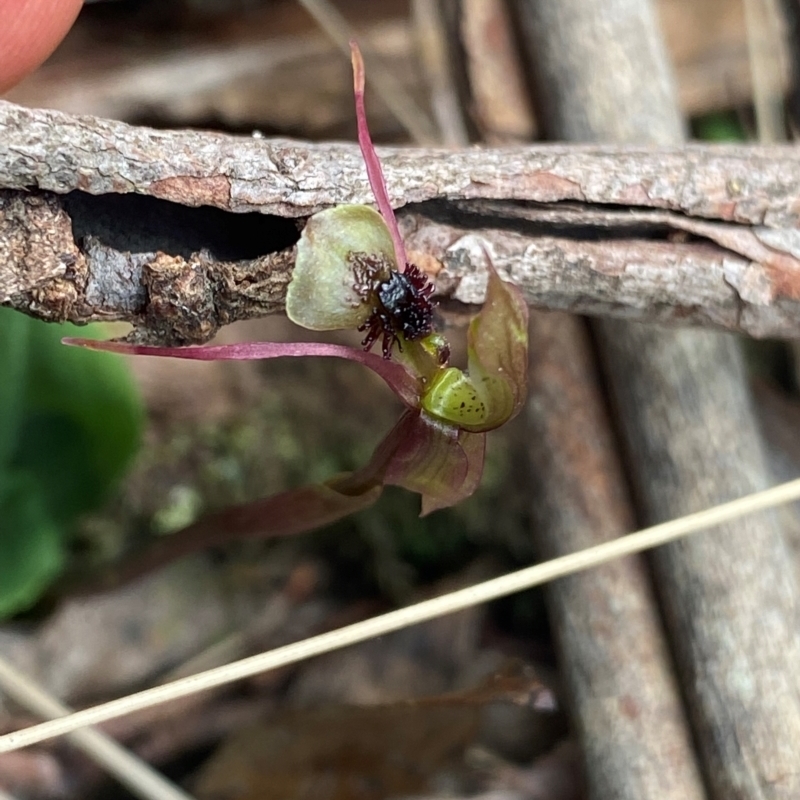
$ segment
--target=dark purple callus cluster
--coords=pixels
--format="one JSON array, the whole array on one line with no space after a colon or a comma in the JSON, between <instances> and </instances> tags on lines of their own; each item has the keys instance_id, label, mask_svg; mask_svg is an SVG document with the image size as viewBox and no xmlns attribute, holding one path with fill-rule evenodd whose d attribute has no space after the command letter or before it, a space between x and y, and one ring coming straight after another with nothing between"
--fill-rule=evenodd
<instances>
[{"instance_id":1,"label":"dark purple callus cluster","mask_svg":"<svg viewBox=\"0 0 800 800\"><path fill-rule=\"evenodd\" d=\"M412 342L432 333L434 302L430 299L434 291L434 286L416 266L408 264L404 273L396 270L369 275L369 265L362 262L355 265L356 290L375 306L372 315L357 329L368 332L362 343L367 351L382 336L382 354L385 359L389 359L395 341L402 350L401 338Z\"/></svg>"}]
</instances>

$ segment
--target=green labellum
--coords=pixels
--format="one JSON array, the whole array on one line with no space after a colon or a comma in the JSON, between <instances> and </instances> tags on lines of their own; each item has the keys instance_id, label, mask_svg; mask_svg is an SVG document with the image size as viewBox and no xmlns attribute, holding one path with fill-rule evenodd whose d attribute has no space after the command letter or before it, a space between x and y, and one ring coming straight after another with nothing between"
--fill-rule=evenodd
<instances>
[{"instance_id":1,"label":"green labellum","mask_svg":"<svg viewBox=\"0 0 800 800\"><path fill-rule=\"evenodd\" d=\"M508 419L513 407L513 399L508 382L501 378L485 374L469 375L459 369L451 367L443 370L435 377L421 399L421 404L424 410L433 417L456 425L465 430L478 432L492 429Z\"/></svg>"},{"instance_id":2,"label":"green labellum","mask_svg":"<svg viewBox=\"0 0 800 800\"><path fill-rule=\"evenodd\" d=\"M480 426L487 420L489 414L485 395L464 372L456 368L447 368L438 374L422 398L422 406L432 416L456 424L461 427Z\"/></svg>"}]
</instances>

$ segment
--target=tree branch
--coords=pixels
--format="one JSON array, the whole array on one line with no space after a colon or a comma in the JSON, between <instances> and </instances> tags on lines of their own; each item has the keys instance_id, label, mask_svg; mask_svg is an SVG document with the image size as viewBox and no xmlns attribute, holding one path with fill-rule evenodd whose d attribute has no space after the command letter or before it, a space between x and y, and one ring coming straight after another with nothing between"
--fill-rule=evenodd
<instances>
[{"instance_id":1,"label":"tree branch","mask_svg":"<svg viewBox=\"0 0 800 800\"><path fill-rule=\"evenodd\" d=\"M642 800L701 800L704 794L679 691L671 669L667 645L644 562L640 559L624 559L546 586L550 620L558 651L566 701L583 754L587 796ZM635 526L633 508L601 386L586 322L572 314L535 312L530 315L529 334L530 361L528 402L524 413L530 474L528 497L532 514L531 537L542 559L553 558L623 535ZM506 5L479 0L460 3L462 31L482 21L481 31L463 48L472 85L513 86L522 67L514 50L495 46L501 30L511 28ZM469 104L490 136L507 127L503 121L520 115L518 105L504 92L473 92ZM553 225L576 224L575 210L563 204L557 207L517 210ZM642 225L622 212L598 209L586 211L598 229Z\"/></svg>"},{"instance_id":2,"label":"tree branch","mask_svg":"<svg viewBox=\"0 0 800 800\"><path fill-rule=\"evenodd\" d=\"M715 531L652 551L653 573L710 798L776 800L800 796L796 749L783 743L800 740L800 702L793 685L800 666L800 648L796 637L797 577L776 515L759 513L718 527ZM604 319L592 327L613 401L642 523L671 519L771 484L736 342L730 337L701 332L671 331ZM601 4L578 0L519 0L526 42L543 80L539 86L555 134L575 140L679 141L681 122L670 84L670 72L649 0L607 0Z\"/></svg>"},{"instance_id":3,"label":"tree branch","mask_svg":"<svg viewBox=\"0 0 800 800\"><path fill-rule=\"evenodd\" d=\"M589 796L622 800L702 800L704 794L684 712L645 564L640 559L625 559L548 585L548 604L573 720L585 754ZM595 367L586 322L572 315L539 313L531 316L531 359L529 400L527 408L528 450L534 474L530 487L534 524L532 532L542 558L554 558L622 535L635 527L632 506Z\"/></svg>"},{"instance_id":4,"label":"tree branch","mask_svg":"<svg viewBox=\"0 0 800 800\"><path fill-rule=\"evenodd\" d=\"M440 295L471 304L482 302L486 279L471 256L486 248L534 306L644 320L709 325L757 336L800 336L800 154L794 148L730 146L644 147L551 145L453 151L430 149L381 149L392 203L407 207L402 223L415 258L435 277ZM361 157L355 145L251 139L197 131L160 131L0 102L0 302L49 320L126 320L135 324L139 341L182 343L207 341L222 324L280 311L293 264L297 228L311 213L340 203L372 201Z\"/></svg>"}]
</instances>

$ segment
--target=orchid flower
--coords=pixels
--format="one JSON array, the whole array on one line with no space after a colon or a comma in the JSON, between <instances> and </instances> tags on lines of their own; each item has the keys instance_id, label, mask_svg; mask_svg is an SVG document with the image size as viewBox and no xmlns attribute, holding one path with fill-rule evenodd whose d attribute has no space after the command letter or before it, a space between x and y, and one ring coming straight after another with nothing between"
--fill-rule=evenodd
<instances>
[{"instance_id":1,"label":"orchid flower","mask_svg":"<svg viewBox=\"0 0 800 800\"><path fill-rule=\"evenodd\" d=\"M313 330L357 328L367 332L363 350L327 343L257 343L180 347L163 347L67 338L64 343L119 353L204 360L313 356L342 358L358 362L377 373L407 408L362 469L332 477L322 484L303 487L213 514L172 535L161 547L180 552L183 540L201 546L223 538L269 537L304 532L332 522L375 503L385 485L397 485L422 495L422 515L455 504L471 495L479 484L483 469L486 433L517 415L526 394L527 348L527 307L517 287L500 279L490 262L486 302L468 329L468 371L449 366L449 346L443 335L432 330L432 287L422 272L408 262L380 164L369 136L364 107L364 66L357 44L351 44L359 143L378 211L364 205L342 205L311 216L301 234L293 276L287 291L286 311L291 321ZM368 350L382 336L383 357Z\"/></svg>"}]
</instances>

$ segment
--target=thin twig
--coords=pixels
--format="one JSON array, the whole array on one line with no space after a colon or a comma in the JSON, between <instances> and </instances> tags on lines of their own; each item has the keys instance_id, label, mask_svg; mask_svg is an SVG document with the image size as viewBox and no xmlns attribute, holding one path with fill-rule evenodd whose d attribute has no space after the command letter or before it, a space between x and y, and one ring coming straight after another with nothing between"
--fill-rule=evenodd
<instances>
[{"instance_id":1,"label":"thin twig","mask_svg":"<svg viewBox=\"0 0 800 800\"><path fill-rule=\"evenodd\" d=\"M442 5L438 0L414 0L412 4L412 16L418 49L430 94L431 106L440 134L440 142L449 147L462 147L470 144L465 122L461 110L452 66L453 58L448 45Z\"/></svg>"},{"instance_id":2,"label":"thin twig","mask_svg":"<svg viewBox=\"0 0 800 800\"><path fill-rule=\"evenodd\" d=\"M53 720L0 736L0 753L8 752L166 702L297 662L478 605L626 556L676 540L692 533L760 511L800 499L800 478L786 483L595 546L379 616L169 683L154 687Z\"/></svg>"},{"instance_id":3,"label":"thin twig","mask_svg":"<svg viewBox=\"0 0 800 800\"><path fill-rule=\"evenodd\" d=\"M418 145L431 145L436 143L437 137L427 114L416 103L403 86L390 72L383 68L377 59L371 58L370 63L370 79L385 104ZM298 0L301 4L343 53L349 57L350 53L350 41L357 38L355 32L336 8L327 0Z\"/></svg>"},{"instance_id":4,"label":"thin twig","mask_svg":"<svg viewBox=\"0 0 800 800\"><path fill-rule=\"evenodd\" d=\"M72 743L116 778L135 795L145 800L193 800L190 796L172 783L154 769L103 733L89 728L72 732L69 736ZM0 656L0 688L23 707L49 719L62 718L74 712L47 693L39 686L12 666ZM6 799L0 790L0 800Z\"/></svg>"},{"instance_id":5,"label":"thin twig","mask_svg":"<svg viewBox=\"0 0 800 800\"><path fill-rule=\"evenodd\" d=\"M768 144L785 141L786 137L783 103L783 65L787 59L780 27L779 11L774 0L743 0L746 20L748 55L752 81L755 115L758 138L761 143Z\"/></svg>"}]
</instances>

